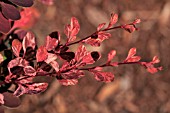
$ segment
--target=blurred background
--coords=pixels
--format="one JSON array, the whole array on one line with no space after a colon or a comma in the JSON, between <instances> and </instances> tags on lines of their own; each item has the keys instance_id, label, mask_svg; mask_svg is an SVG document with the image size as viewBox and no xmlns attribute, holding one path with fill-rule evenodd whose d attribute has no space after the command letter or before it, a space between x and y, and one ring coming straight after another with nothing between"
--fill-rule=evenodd
<instances>
[{"instance_id":1,"label":"blurred background","mask_svg":"<svg viewBox=\"0 0 170 113\"><path fill-rule=\"evenodd\" d=\"M44 5L37 1L33 7L36 8L39 13L39 18L31 29L37 35L39 44L43 44L45 36L54 31L60 31L62 43L67 39L63 32L64 26L70 22L71 17L76 17L79 21L81 29L78 35L78 40L94 32L99 23L109 22L111 13L113 12L119 14L119 20L116 25L132 22L135 18L139 18L143 21L137 26L141 29L133 33L132 34L120 29L111 31L112 37L108 40L104 41L100 47L95 47L86 46L90 50L96 50L102 53L102 59L97 63L100 64L107 59L107 53L114 48L117 52L117 56L113 59L116 61L121 61L125 59L130 48L135 46L137 49L137 55L141 56L143 61L148 61L152 60L153 56L157 55L161 61L160 65L163 66L163 71L153 74L148 73L143 67L136 65L126 65L113 68L105 68L105 71L112 71L115 75L115 80L111 83L107 83L98 82L88 73L81 79L77 85L73 86L61 86L55 79L51 84L46 92L38 95L25 95L21 97L22 103L17 109L6 109L6 113L170 113L170 97L169 99L170 91L170 0L54 0L54 4L50 6ZM72 46L72 50L76 50L77 46Z\"/></svg>"}]
</instances>

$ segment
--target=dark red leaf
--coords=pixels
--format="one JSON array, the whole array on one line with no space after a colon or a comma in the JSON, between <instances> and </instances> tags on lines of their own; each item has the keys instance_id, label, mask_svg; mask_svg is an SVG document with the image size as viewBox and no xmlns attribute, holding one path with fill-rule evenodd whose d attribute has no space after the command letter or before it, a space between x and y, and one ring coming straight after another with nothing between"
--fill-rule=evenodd
<instances>
[{"instance_id":1,"label":"dark red leaf","mask_svg":"<svg viewBox=\"0 0 170 113\"><path fill-rule=\"evenodd\" d=\"M0 11L0 32L4 33L8 33L9 32L11 28L11 24L10 24L9 20L8 20L5 18L4 17Z\"/></svg>"},{"instance_id":2,"label":"dark red leaf","mask_svg":"<svg viewBox=\"0 0 170 113\"><path fill-rule=\"evenodd\" d=\"M12 5L1 2L0 5L1 3L1 9L4 16L8 19L15 20L19 20L21 17L19 11L16 9L17 8Z\"/></svg>"},{"instance_id":3,"label":"dark red leaf","mask_svg":"<svg viewBox=\"0 0 170 113\"><path fill-rule=\"evenodd\" d=\"M59 42L60 40L60 35L58 31L55 31L51 33L48 35L52 38L54 38L58 40Z\"/></svg>"},{"instance_id":4,"label":"dark red leaf","mask_svg":"<svg viewBox=\"0 0 170 113\"><path fill-rule=\"evenodd\" d=\"M69 79L71 80L67 79L61 79L63 80L58 80L61 85L69 86L70 85L75 85L79 82L78 81L77 79Z\"/></svg>"},{"instance_id":5,"label":"dark red leaf","mask_svg":"<svg viewBox=\"0 0 170 113\"><path fill-rule=\"evenodd\" d=\"M48 54L47 50L44 46L40 46L42 47L39 47L36 54L36 58L37 62L41 62L47 59L48 58Z\"/></svg>"},{"instance_id":6,"label":"dark red leaf","mask_svg":"<svg viewBox=\"0 0 170 113\"><path fill-rule=\"evenodd\" d=\"M24 69L25 75L31 76L35 76L36 74L36 70L31 66L25 66Z\"/></svg>"},{"instance_id":7,"label":"dark red leaf","mask_svg":"<svg viewBox=\"0 0 170 113\"><path fill-rule=\"evenodd\" d=\"M118 16L119 15L115 14L112 13L111 15L110 22L107 28L111 28L118 20Z\"/></svg>"},{"instance_id":8,"label":"dark red leaf","mask_svg":"<svg viewBox=\"0 0 170 113\"><path fill-rule=\"evenodd\" d=\"M21 103L20 99L12 94L13 93L6 92L4 94L3 92L4 98L4 103L5 101L4 105L8 107L18 107Z\"/></svg>"},{"instance_id":9,"label":"dark red leaf","mask_svg":"<svg viewBox=\"0 0 170 113\"><path fill-rule=\"evenodd\" d=\"M115 57L116 53L116 52L117 51L114 50L110 51L108 55L108 59L107 62L109 62Z\"/></svg>"},{"instance_id":10,"label":"dark red leaf","mask_svg":"<svg viewBox=\"0 0 170 113\"><path fill-rule=\"evenodd\" d=\"M8 0L15 4L21 6L25 7L29 7L33 5L33 0Z\"/></svg>"},{"instance_id":11,"label":"dark red leaf","mask_svg":"<svg viewBox=\"0 0 170 113\"><path fill-rule=\"evenodd\" d=\"M31 32L27 32L26 36L24 38L22 43L24 52L25 54L27 47L32 47L30 48L35 49L36 44L35 41L35 37L33 33Z\"/></svg>"},{"instance_id":12,"label":"dark red leaf","mask_svg":"<svg viewBox=\"0 0 170 113\"><path fill-rule=\"evenodd\" d=\"M94 61L98 61L96 60L100 59L101 56L99 52L95 51L91 52L91 55Z\"/></svg>"},{"instance_id":13,"label":"dark red leaf","mask_svg":"<svg viewBox=\"0 0 170 113\"><path fill-rule=\"evenodd\" d=\"M73 58L74 60L75 54L74 52L63 52L65 53L61 53L59 54L61 58L68 61L68 62L72 60Z\"/></svg>"},{"instance_id":14,"label":"dark red leaf","mask_svg":"<svg viewBox=\"0 0 170 113\"><path fill-rule=\"evenodd\" d=\"M16 57L19 57L20 51L22 49L22 45L20 41L18 39L14 39L12 42L12 48L13 52Z\"/></svg>"}]
</instances>

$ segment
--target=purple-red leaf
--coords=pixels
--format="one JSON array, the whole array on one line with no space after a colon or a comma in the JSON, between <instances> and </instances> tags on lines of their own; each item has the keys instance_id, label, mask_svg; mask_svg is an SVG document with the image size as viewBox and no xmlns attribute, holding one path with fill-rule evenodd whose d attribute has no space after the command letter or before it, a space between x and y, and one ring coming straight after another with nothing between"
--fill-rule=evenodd
<instances>
[{"instance_id":1,"label":"purple-red leaf","mask_svg":"<svg viewBox=\"0 0 170 113\"><path fill-rule=\"evenodd\" d=\"M18 39L14 39L12 42L12 48L13 52L16 57L19 57L20 51L22 49L22 45L20 41Z\"/></svg>"},{"instance_id":2,"label":"purple-red leaf","mask_svg":"<svg viewBox=\"0 0 170 113\"><path fill-rule=\"evenodd\" d=\"M36 70L31 66L25 66L24 69L25 75L31 76L35 76L36 74Z\"/></svg>"},{"instance_id":3,"label":"purple-red leaf","mask_svg":"<svg viewBox=\"0 0 170 113\"><path fill-rule=\"evenodd\" d=\"M8 33L10 31L11 27L9 20L8 20L5 18L4 17L0 11L0 32L4 33Z\"/></svg>"},{"instance_id":4,"label":"purple-red leaf","mask_svg":"<svg viewBox=\"0 0 170 113\"><path fill-rule=\"evenodd\" d=\"M1 2L0 5L1 3L1 9L4 16L8 19L15 20L19 20L21 17L19 11L16 9L17 8L12 5Z\"/></svg>"},{"instance_id":5,"label":"purple-red leaf","mask_svg":"<svg viewBox=\"0 0 170 113\"><path fill-rule=\"evenodd\" d=\"M24 52L25 54L27 47L32 47L30 48L35 49L36 44L35 41L35 37L33 33L31 32L27 32L26 36L24 38L22 43Z\"/></svg>"},{"instance_id":6,"label":"purple-red leaf","mask_svg":"<svg viewBox=\"0 0 170 113\"><path fill-rule=\"evenodd\" d=\"M29 7L33 5L33 0L8 0L15 4L21 6L25 7Z\"/></svg>"},{"instance_id":7,"label":"purple-red leaf","mask_svg":"<svg viewBox=\"0 0 170 113\"><path fill-rule=\"evenodd\" d=\"M48 58L48 54L47 50L44 46L40 46L42 47L39 47L36 54L36 58L37 62L41 62L47 59Z\"/></svg>"},{"instance_id":8,"label":"purple-red leaf","mask_svg":"<svg viewBox=\"0 0 170 113\"><path fill-rule=\"evenodd\" d=\"M78 81L77 79L69 79L71 80L67 79L61 79L63 80L58 80L61 85L69 86L70 85L75 85L79 82Z\"/></svg>"},{"instance_id":9,"label":"purple-red leaf","mask_svg":"<svg viewBox=\"0 0 170 113\"><path fill-rule=\"evenodd\" d=\"M99 60L101 56L99 52L95 51L93 51L92 53L91 51L91 56L95 62L96 61Z\"/></svg>"},{"instance_id":10,"label":"purple-red leaf","mask_svg":"<svg viewBox=\"0 0 170 113\"><path fill-rule=\"evenodd\" d=\"M65 53L61 53L59 54L61 58L68 61L68 62L72 60L73 58L74 60L75 54L74 52L63 52Z\"/></svg>"},{"instance_id":11,"label":"purple-red leaf","mask_svg":"<svg viewBox=\"0 0 170 113\"><path fill-rule=\"evenodd\" d=\"M21 103L20 99L12 94L13 93L6 92L4 94L3 92L4 98L4 103L5 101L4 105L8 107L18 107Z\"/></svg>"},{"instance_id":12,"label":"purple-red leaf","mask_svg":"<svg viewBox=\"0 0 170 113\"><path fill-rule=\"evenodd\" d=\"M109 62L115 57L116 53L116 51L114 50L110 51L108 54L108 58L107 62Z\"/></svg>"},{"instance_id":13,"label":"purple-red leaf","mask_svg":"<svg viewBox=\"0 0 170 113\"><path fill-rule=\"evenodd\" d=\"M107 28L111 28L118 20L118 16L119 15L115 14L112 13L111 15L110 22Z\"/></svg>"}]
</instances>

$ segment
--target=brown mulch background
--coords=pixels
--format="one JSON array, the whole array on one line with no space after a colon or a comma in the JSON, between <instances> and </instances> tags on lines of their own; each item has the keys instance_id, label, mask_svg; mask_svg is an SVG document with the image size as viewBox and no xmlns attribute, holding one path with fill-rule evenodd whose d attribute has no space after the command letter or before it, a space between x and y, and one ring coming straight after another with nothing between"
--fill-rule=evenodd
<instances>
[{"instance_id":1,"label":"brown mulch background","mask_svg":"<svg viewBox=\"0 0 170 113\"><path fill-rule=\"evenodd\" d=\"M153 57L155 55L159 56L161 63L159 64L163 66L163 71L153 74L148 73L144 68L137 65L128 65L120 66L117 68L106 68L106 71L114 72L115 76L114 82L110 83L104 83L98 82L87 72L86 76L79 81L78 85L72 86L61 86L55 79L51 84L46 92L38 95L25 95L21 97L22 101L21 106L15 109L6 109L6 113L170 113L170 0L54 0L55 4L51 6L45 6L38 2L34 5L40 13L40 18L32 29L36 34L38 38L38 42L42 45L45 36L51 32L56 30L60 32L62 37L63 43L66 38L63 32L64 28L64 25L69 23L72 16L74 16L78 19L82 29L78 35L78 39L80 39L95 31L98 24L105 22L109 22L111 12L119 13L119 21L117 25L130 22L139 17L143 22L138 26L140 30L131 34L125 31L119 29L110 32L113 34L111 39L104 41L100 48L93 48L88 45L88 50L97 50L101 52L103 57L99 62L99 64L106 60L108 52L113 49L117 50L117 55L115 58L116 61L120 61L126 58L128 50L132 47L137 47L137 54L141 56L143 61L150 61ZM77 46L72 47L74 51Z\"/></svg>"}]
</instances>

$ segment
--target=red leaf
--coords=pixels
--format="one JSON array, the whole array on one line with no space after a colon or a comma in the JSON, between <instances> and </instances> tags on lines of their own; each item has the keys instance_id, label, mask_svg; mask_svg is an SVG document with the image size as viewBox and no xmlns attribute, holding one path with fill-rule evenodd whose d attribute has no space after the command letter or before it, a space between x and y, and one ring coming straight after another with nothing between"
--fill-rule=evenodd
<instances>
[{"instance_id":1,"label":"red leaf","mask_svg":"<svg viewBox=\"0 0 170 113\"><path fill-rule=\"evenodd\" d=\"M44 61L48 64L51 62L56 60L57 59L57 55L52 53L48 53L48 56L46 60Z\"/></svg>"},{"instance_id":2,"label":"red leaf","mask_svg":"<svg viewBox=\"0 0 170 113\"><path fill-rule=\"evenodd\" d=\"M77 35L80 29L80 26L77 19L74 17L72 17L71 20L71 24L66 26L64 32L65 30L65 33L68 38L67 42L70 42L75 40L76 39L76 35Z\"/></svg>"},{"instance_id":3,"label":"red leaf","mask_svg":"<svg viewBox=\"0 0 170 113\"><path fill-rule=\"evenodd\" d=\"M47 59L48 57L48 53L45 47L44 46L40 46L42 47L39 47L36 54L36 58L37 62L41 62Z\"/></svg>"},{"instance_id":4,"label":"red leaf","mask_svg":"<svg viewBox=\"0 0 170 113\"><path fill-rule=\"evenodd\" d=\"M8 33L10 31L11 27L11 23L9 22L10 21L5 18L4 17L0 11L0 24L1 28L0 26L0 32L4 33Z\"/></svg>"},{"instance_id":5,"label":"red leaf","mask_svg":"<svg viewBox=\"0 0 170 113\"><path fill-rule=\"evenodd\" d=\"M133 24L137 24L141 22L141 20L139 19L135 19L133 23Z\"/></svg>"},{"instance_id":6,"label":"red leaf","mask_svg":"<svg viewBox=\"0 0 170 113\"><path fill-rule=\"evenodd\" d=\"M97 30L98 31L99 31L103 28L106 23L102 23L98 25Z\"/></svg>"},{"instance_id":7,"label":"red leaf","mask_svg":"<svg viewBox=\"0 0 170 113\"><path fill-rule=\"evenodd\" d=\"M0 105L4 104L4 97L0 92Z\"/></svg>"},{"instance_id":8,"label":"red leaf","mask_svg":"<svg viewBox=\"0 0 170 113\"><path fill-rule=\"evenodd\" d=\"M69 86L70 85L75 85L79 82L78 81L77 79L69 79L71 80L67 79L61 79L63 80L58 80L61 85Z\"/></svg>"},{"instance_id":9,"label":"red leaf","mask_svg":"<svg viewBox=\"0 0 170 113\"><path fill-rule=\"evenodd\" d=\"M27 32L26 36L24 38L22 43L24 52L25 55L26 49L28 47L32 47L32 49L35 49L36 44L35 41L35 37L33 33L31 32Z\"/></svg>"},{"instance_id":10,"label":"red leaf","mask_svg":"<svg viewBox=\"0 0 170 113\"><path fill-rule=\"evenodd\" d=\"M125 61L127 62L137 62L142 58L139 56L134 56L130 57L130 58Z\"/></svg>"},{"instance_id":11,"label":"red leaf","mask_svg":"<svg viewBox=\"0 0 170 113\"><path fill-rule=\"evenodd\" d=\"M128 55L125 61L126 61L130 58L134 56L136 53L136 48L131 48L128 53Z\"/></svg>"},{"instance_id":12,"label":"red leaf","mask_svg":"<svg viewBox=\"0 0 170 113\"><path fill-rule=\"evenodd\" d=\"M158 63L160 62L159 58L156 56L154 56L152 60L152 62L153 64Z\"/></svg>"},{"instance_id":13,"label":"red leaf","mask_svg":"<svg viewBox=\"0 0 170 113\"><path fill-rule=\"evenodd\" d=\"M80 45L77 50L75 54L75 60L79 62L80 61L82 60L85 55L87 55L87 51L84 45Z\"/></svg>"},{"instance_id":14,"label":"red leaf","mask_svg":"<svg viewBox=\"0 0 170 113\"><path fill-rule=\"evenodd\" d=\"M46 42L45 46L48 51L50 51L56 48L59 42L56 38L52 38L49 36L46 37Z\"/></svg>"},{"instance_id":15,"label":"red leaf","mask_svg":"<svg viewBox=\"0 0 170 113\"><path fill-rule=\"evenodd\" d=\"M54 1L52 0L38 0L41 2L46 5L53 5L54 3Z\"/></svg>"},{"instance_id":16,"label":"red leaf","mask_svg":"<svg viewBox=\"0 0 170 113\"><path fill-rule=\"evenodd\" d=\"M116 53L116 52L117 51L114 50L110 51L108 55L108 59L107 62L109 62L115 57Z\"/></svg>"},{"instance_id":17,"label":"red leaf","mask_svg":"<svg viewBox=\"0 0 170 113\"><path fill-rule=\"evenodd\" d=\"M15 20L19 20L21 17L19 12L16 7L15 7L12 5L1 2L0 1L1 7L1 9L4 16L8 19Z\"/></svg>"},{"instance_id":18,"label":"red leaf","mask_svg":"<svg viewBox=\"0 0 170 113\"><path fill-rule=\"evenodd\" d=\"M130 33L131 33L137 30L137 28L133 25L125 25L123 26L122 27L122 28L129 32Z\"/></svg>"},{"instance_id":19,"label":"red leaf","mask_svg":"<svg viewBox=\"0 0 170 113\"><path fill-rule=\"evenodd\" d=\"M84 75L83 71L75 69L73 69L68 72L62 74L62 78L67 79L78 79L84 76Z\"/></svg>"},{"instance_id":20,"label":"red leaf","mask_svg":"<svg viewBox=\"0 0 170 113\"><path fill-rule=\"evenodd\" d=\"M81 63L85 65L88 64L93 64L95 62L92 56L91 57L91 53L86 53L88 54L84 56Z\"/></svg>"},{"instance_id":21,"label":"red leaf","mask_svg":"<svg viewBox=\"0 0 170 113\"><path fill-rule=\"evenodd\" d=\"M4 94L3 92L4 98L4 103L5 101L4 105L8 107L18 107L21 103L20 99L12 94L13 93L6 92Z\"/></svg>"},{"instance_id":22,"label":"red leaf","mask_svg":"<svg viewBox=\"0 0 170 113\"><path fill-rule=\"evenodd\" d=\"M101 72L95 71L91 71L94 75L96 80L104 82L112 82L114 79L114 75L110 72Z\"/></svg>"},{"instance_id":23,"label":"red leaf","mask_svg":"<svg viewBox=\"0 0 170 113\"><path fill-rule=\"evenodd\" d=\"M14 39L12 42L12 48L13 52L16 57L19 57L20 51L22 49L22 45L20 41L18 39Z\"/></svg>"},{"instance_id":24,"label":"red leaf","mask_svg":"<svg viewBox=\"0 0 170 113\"><path fill-rule=\"evenodd\" d=\"M21 18L21 19L15 21L13 28L13 29L18 28L30 29L30 28L36 24L36 22L40 16L40 14L37 9L36 9L32 7L30 8L25 8L20 12Z\"/></svg>"},{"instance_id":25,"label":"red leaf","mask_svg":"<svg viewBox=\"0 0 170 113\"><path fill-rule=\"evenodd\" d=\"M118 16L119 15L115 14L112 13L111 15L110 22L107 28L111 28L118 20Z\"/></svg>"},{"instance_id":26,"label":"red leaf","mask_svg":"<svg viewBox=\"0 0 170 113\"><path fill-rule=\"evenodd\" d=\"M24 69L25 75L31 76L35 76L36 74L36 70L31 66L25 66Z\"/></svg>"}]
</instances>

